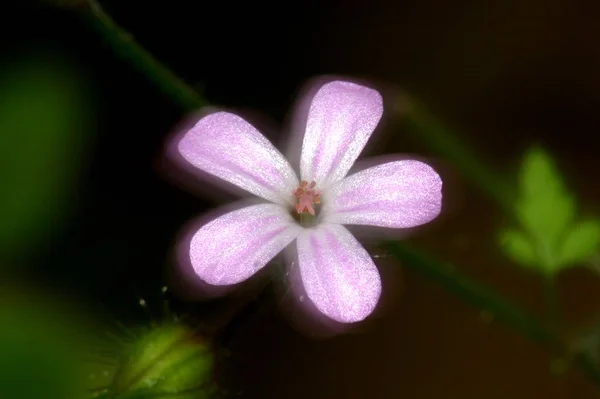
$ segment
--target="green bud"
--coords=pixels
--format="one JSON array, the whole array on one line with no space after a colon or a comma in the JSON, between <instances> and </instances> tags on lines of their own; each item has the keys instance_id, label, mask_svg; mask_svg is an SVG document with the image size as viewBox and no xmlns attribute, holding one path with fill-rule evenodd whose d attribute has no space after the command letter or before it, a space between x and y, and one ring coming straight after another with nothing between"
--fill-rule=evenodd
<instances>
[{"instance_id":1,"label":"green bud","mask_svg":"<svg viewBox=\"0 0 600 399\"><path fill-rule=\"evenodd\" d=\"M213 357L207 345L195 336L192 330L180 324L168 324L152 329L133 344L128 354L117 371L111 387L108 392L104 394L106 398L125 399L140 399L148 397L187 399L207 398L211 394L210 389L213 364Z\"/></svg>"}]
</instances>

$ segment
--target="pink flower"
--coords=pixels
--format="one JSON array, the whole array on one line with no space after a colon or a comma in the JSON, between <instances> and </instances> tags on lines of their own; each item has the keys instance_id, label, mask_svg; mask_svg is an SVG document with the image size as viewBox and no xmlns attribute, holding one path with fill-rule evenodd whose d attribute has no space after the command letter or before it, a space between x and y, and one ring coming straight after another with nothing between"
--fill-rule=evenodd
<instances>
[{"instance_id":1,"label":"pink flower","mask_svg":"<svg viewBox=\"0 0 600 399\"><path fill-rule=\"evenodd\" d=\"M373 259L343 224L380 226L391 228L409 228L429 222L441 212L442 183L438 174L427 164L414 160L398 160L377 165L351 175L347 175L380 120L383 110L382 98L377 91L351 82L333 81L320 87L310 103L300 156L300 181L289 162L261 133L239 116L226 112L216 112L204 117L185 133L177 145L178 153L194 167L235 185L267 201L230 212L205 224L193 235L189 248L189 259L196 275L210 285L223 286L236 284L248 279L290 244L296 245L299 271L307 296L321 313L338 322L349 323L363 320L376 308L381 292L381 280Z\"/></svg>"}]
</instances>

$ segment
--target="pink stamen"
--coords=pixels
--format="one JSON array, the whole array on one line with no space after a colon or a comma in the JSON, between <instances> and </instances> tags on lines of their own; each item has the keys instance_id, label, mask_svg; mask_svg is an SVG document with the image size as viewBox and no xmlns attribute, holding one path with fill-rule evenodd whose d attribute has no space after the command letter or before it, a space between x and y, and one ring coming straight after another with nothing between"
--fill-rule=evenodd
<instances>
[{"instance_id":1,"label":"pink stamen","mask_svg":"<svg viewBox=\"0 0 600 399\"><path fill-rule=\"evenodd\" d=\"M320 192L319 192L313 188L317 185L315 181L312 181L309 186L309 182L302 180L297 189L293 191L293 195L297 200L295 207L298 214L305 212L307 212L314 216L315 215L315 211L312 204L320 204Z\"/></svg>"}]
</instances>

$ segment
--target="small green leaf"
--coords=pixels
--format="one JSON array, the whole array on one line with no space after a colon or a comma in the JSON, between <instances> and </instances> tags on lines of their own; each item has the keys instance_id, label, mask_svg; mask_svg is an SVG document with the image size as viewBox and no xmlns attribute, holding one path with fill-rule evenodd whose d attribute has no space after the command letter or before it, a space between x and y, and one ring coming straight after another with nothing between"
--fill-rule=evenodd
<instances>
[{"instance_id":1,"label":"small green leaf","mask_svg":"<svg viewBox=\"0 0 600 399\"><path fill-rule=\"evenodd\" d=\"M525 234L519 231L513 230L506 230L501 233L499 238L500 246L505 254L514 261L524 266L528 266L530 267L536 265L537 260L534 248L531 242Z\"/></svg>"},{"instance_id":2,"label":"small green leaf","mask_svg":"<svg viewBox=\"0 0 600 399\"><path fill-rule=\"evenodd\" d=\"M560 175L556 169L552 160L548 154L538 147L533 147L526 155L522 167L520 177L520 195L516 205L516 213L518 218L526 231L542 245L552 249L559 244L566 229L572 223L575 211L575 206L573 198L565 188Z\"/></svg>"},{"instance_id":3,"label":"small green leaf","mask_svg":"<svg viewBox=\"0 0 600 399\"><path fill-rule=\"evenodd\" d=\"M536 146L531 148L526 152L521 169L519 182L520 186L520 193L527 198L536 198L542 195L551 194L560 190L560 180L555 166L551 158L546 151L541 148Z\"/></svg>"},{"instance_id":4,"label":"small green leaf","mask_svg":"<svg viewBox=\"0 0 600 399\"><path fill-rule=\"evenodd\" d=\"M594 220L587 220L579 223L569 230L563 241L559 251L559 262L564 265L571 265L583 262L590 258L600 246L600 221Z\"/></svg>"},{"instance_id":5,"label":"small green leaf","mask_svg":"<svg viewBox=\"0 0 600 399\"><path fill-rule=\"evenodd\" d=\"M519 177L519 195L515 204L515 215L524 232L507 231L501 234L501 242L505 253L519 264L536 268L551 276L561 269L586 260L597 250L600 243L600 221L588 221L575 225L576 204L574 198L568 191L551 157L540 147L533 147L525 155Z\"/></svg>"},{"instance_id":6,"label":"small green leaf","mask_svg":"<svg viewBox=\"0 0 600 399\"><path fill-rule=\"evenodd\" d=\"M540 196L537 200L530 199L519 202L516 206L516 214L524 229L537 239L552 247L556 246L561 240L564 232L572 222L575 211L575 207L573 199L568 195L564 193L556 193L551 196Z\"/></svg>"}]
</instances>

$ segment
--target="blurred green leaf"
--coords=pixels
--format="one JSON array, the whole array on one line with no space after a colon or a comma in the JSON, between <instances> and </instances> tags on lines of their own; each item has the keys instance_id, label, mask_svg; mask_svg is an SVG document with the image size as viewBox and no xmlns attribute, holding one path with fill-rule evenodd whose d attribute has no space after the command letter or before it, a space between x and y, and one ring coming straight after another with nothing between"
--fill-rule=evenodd
<instances>
[{"instance_id":1,"label":"blurred green leaf","mask_svg":"<svg viewBox=\"0 0 600 399\"><path fill-rule=\"evenodd\" d=\"M520 174L520 197L516 206L517 216L527 232L537 240L547 246L554 247L560 242L562 235L574 218L574 200L564 186L561 177L549 155L539 147L534 147L526 153Z\"/></svg>"},{"instance_id":2,"label":"blurred green leaf","mask_svg":"<svg viewBox=\"0 0 600 399\"><path fill-rule=\"evenodd\" d=\"M516 230L506 230L501 233L499 239L501 248L503 249L507 256L511 258L515 262L525 266L532 266L536 264L537 260L534 248L531 242L524 233Z\"/></svg>"},{"instance_id":3,"label":"blurred green leaf","mask_svg":"<svg viewBox=\"0 0 600 399\"><path fill-rule=\"evenodd\" d=\"M7 295L7 290L0 289L2 300L0 304L0 399L47 399L84 398L85 391L82 385L83 377L81 373L77 346L74 342L73 321L60 306L55 306L53 298L47 296L29 297L20 293Z\"/></svg>"},{"instance_id":4,"label":"blurred green leaf","mask_svg":"<svg viewBox=\"0 0 600 399\"><path fill-rule=\"evenodd\" d=\"M559 250L559 261L561 264L570 265L581 263L590 258L600 246L600 221L594 220L587 220L579 223L569 230L562 243Z\"/></svg>"},{"instance_id":5,"label":"blurred green leaf","mask_svg":"<svg viewBox=\"0 0 600 399\"><path fill-rule=\"evenodd\" d=\"M598 247L600 239L600 222L585 222L575 225L576 204L574 198L568 191L551 157L541 147L532 147L525 155L519 177L519 195L515 204L515 215L521 226L521 231L510 230L500 234L500 244L505 254L519 264L536 269L548 275L552 275L564 268L585 260L591 256Z\"/></svg>"},{"instance_id":6,"label":"blurred green leaf","mask_svg":"<svg viewBox=\"0 0 600 399\"><path fill-rule=\"evenodd\" d=\"M521 168L519 181L521 194L526 198L530 198L537 199L538 196L553 193L561 190L560 180L555 166L552 160L545 150L535 145L526 152Z\"/></svg>"},{"instance_id":7,"label":"blurred green leaf","mask_svg":"<svg viewBox=\"0 0 600 399\"><path fill-rule=\"evenodd\" d=\"M36 241L56 231L57 224L70 208L69 199L78 173L81 168L79 162L84 136L91 129L87 121L88 105L84 90L74 70L66 64L38 57L19 61L0 69L0 168L0 255L13 255L29 251Z\"/></svg>"}]
</instances>

